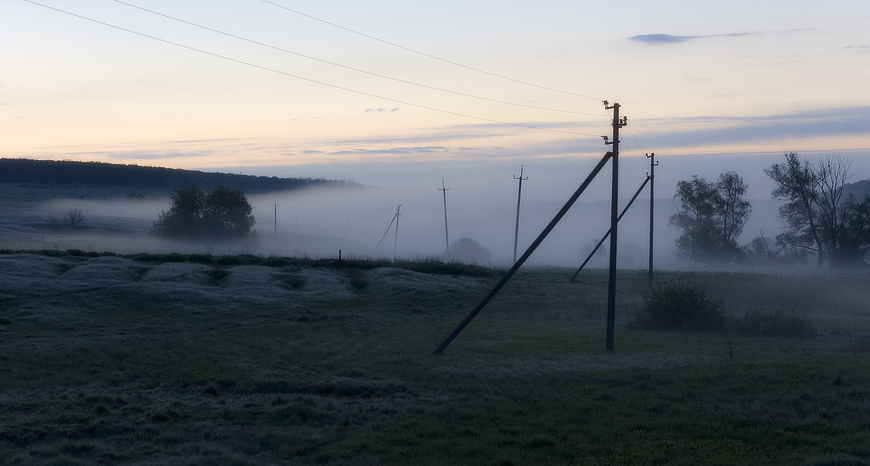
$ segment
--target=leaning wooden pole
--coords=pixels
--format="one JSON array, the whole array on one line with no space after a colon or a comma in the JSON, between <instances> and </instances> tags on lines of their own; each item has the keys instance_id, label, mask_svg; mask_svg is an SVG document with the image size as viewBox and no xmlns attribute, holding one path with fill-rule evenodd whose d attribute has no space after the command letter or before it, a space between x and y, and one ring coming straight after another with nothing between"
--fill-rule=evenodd
<instances>
[{"instance_id":1,"label":"leaning wooden pole","mask_svg":"<svg viewBox=\"0 0 870 466\"><path fill-rule=\"evenodd\" d=\"M606 234L601 239L593 249L578 269L572 276L569 281L574 282L576 278L599 249L607 238L610 236L611 230L608 230ZM617 222L621 221L622 218L629 209L651 178L648 176L642 184L617 218Z\"/></svg>"},{"instance_id":2,"label":"leaning wooden pole","mask_svg":"<svg viewBox=\"0 0 870 466\"><path fill-rule=\"evenodd\" d=\"M543 241L564 216L613 155L608 151L595 167L586 179L536 239L523 254L513 265L506 274L483 299L434 351L435 355L441 354L444 350L489 302L516 272L534 251Z\"/></svg>"}]
</instances>

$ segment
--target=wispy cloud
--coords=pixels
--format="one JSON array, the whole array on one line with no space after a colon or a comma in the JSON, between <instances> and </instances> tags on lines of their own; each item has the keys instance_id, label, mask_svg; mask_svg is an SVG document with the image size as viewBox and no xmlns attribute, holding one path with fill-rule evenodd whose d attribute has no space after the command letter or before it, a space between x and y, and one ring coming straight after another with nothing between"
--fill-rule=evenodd
<instances>
[{"instance_id":1,"label":"wispy cloud","mask_svg":"<svg viewBox=\"0 0 870 466\"><path fill-rule=\"evenodd\" d=\"M644 43L648 45L661 45L682 43L693 40L714 37L735 37L748 35L751 33L732 33L728 34L720 34L697 36L674 35L666 34L652 34L638 35L630 37L629 40Z\"/></svg>"},{"instance_id":2,"label":"wispy cloud","mask_svg":"<svg viewBox=\"0 0 870 466\"><path fill-rule=\"evenodd\" d=\"M424 146L420 147L400 147L385 149L357 149L331 152L327 155L396 155L419 154L426 154L440 152L444 152L448 150L448 148L441 146Z\"/></svg>"},{"instance_id":3,"label":"wispy cloud","mask_svg":"<svg viewBox=\"0 0 870 466\"><path fill-rule=\"evenodd\" d=\"M394 113L399 111L399 107L397 107L389 109L381 108L373 109L375 108L369 108L363 111L363 113Z\"/></svg>"},{"instance_id":4,"label":"wispy cloud","mask_svg":"<svg viewBox=\"0 0 870 466\"><path fill-rule=\"evenodd\" d=\"M689 129L683 131L644 135L645 145L678 147L735 143L748 143L768 141L774 139L792 140L817 137L828 137L866 135L870 124L870 106L853 107L803 111L794 113L756 117L704 117L680 119L683 124L690 126L694 123L709 123L716 124L717 128L699 129ZM678 123L676 120L668 123Z\"/></svg>"}]
</instances>

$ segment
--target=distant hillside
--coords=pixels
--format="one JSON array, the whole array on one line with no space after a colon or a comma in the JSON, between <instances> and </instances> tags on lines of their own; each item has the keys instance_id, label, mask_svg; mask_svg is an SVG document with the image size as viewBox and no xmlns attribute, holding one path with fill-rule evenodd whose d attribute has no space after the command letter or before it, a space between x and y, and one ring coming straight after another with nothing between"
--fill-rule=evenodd
<instances>
[{"instance_id":1,"label":"distant hillside","mask_svg":"<svg viewBox=\"0 0 870 466\"><path fill-rule=\"evenodd\" d=\"M2 158L0 162L0 183L17 183L63 185L78 185L132 187L148 189L164 189L173 190L189 184L195 184L206 189L211 189L221 186L241 190L247 193L261 193L319 186L352 186L358 183L345 181L307 178L287 178L202 172L200 171L93 162L57 161L46 161L26 159L12 159Z\"/></svg>"}]
</instances>

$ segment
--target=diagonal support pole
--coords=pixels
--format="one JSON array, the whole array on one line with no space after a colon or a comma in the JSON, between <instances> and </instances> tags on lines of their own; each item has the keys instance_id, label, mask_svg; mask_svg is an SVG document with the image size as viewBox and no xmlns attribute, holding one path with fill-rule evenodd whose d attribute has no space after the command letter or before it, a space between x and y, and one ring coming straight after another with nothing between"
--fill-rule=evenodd
<instances>
[{"instance_id":1,"label":"diagonal support pole","mask_svg":"<svg viewBox=\"0 0 870 466\"><path fill-rule=\"evenodd\" d=\"M613 154L612 152L607 152L580 186L562 208L518 260L513 265L506 274L483 299L438 347L434 351L435 356L441 354L444 350L489 302L510 279L559 222L606 164Z\"/></svg>"},{"instance_id":2,"label":"diagonal support pole","mask_svg":"<svg viewBox=\"0 0 870 466\"><path fill-rule=\"evenodd\" d=\"M393 217L384 234L375 248L372 253L373 254L377 251L378 247L379 247L391 228L393 224L396 220L398 216L397 212Z\"/></svg>"},{"instance_id":3,"label":"diagonal support pole","mask_svg":"<svg viewBox=\"0 0 870 466\"><path fill-rule=\"evenodd\" d=\"M611 235L611 230L609 229L590 253L578 269L572 276L569 281L574 283L576 278L583 269L599 249L607 238ZM617 218L617 224L628 210L646 185L651 180L648 176Z\"/></svg>"}]
</instances>

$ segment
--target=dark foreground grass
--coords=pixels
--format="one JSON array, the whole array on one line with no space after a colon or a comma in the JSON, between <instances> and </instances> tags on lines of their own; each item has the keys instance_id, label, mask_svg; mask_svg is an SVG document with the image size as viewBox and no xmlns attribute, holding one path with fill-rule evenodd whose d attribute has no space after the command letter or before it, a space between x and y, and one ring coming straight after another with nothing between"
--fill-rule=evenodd
<instances>
[{"instance_id":1,"label":"dark foreground grass","mask_svg":"<svg viewBox=\"0 0 870 466\"><path fill-rule=\"evenodd\" d=\"M99 312L80 307L73 296L51 304L76 310L53 320L26 318L14 304L0 308L5 330L0 333L0 464L345 464L349 465L696 464L867 464L870 460L870 354L854 343L866 333L867 321L850 314L854 334L795 339L713 333L654 332L617 328L615 353L605 354L601 313L602 277L593 271L584 285L569 285L563 270L523 273L438 358L430 353L496 280L484 277L478 290L458 292L443 290L410 298L386 298L361 292L355 299L291 307L278 305L225 308L190 303L189 310L165 309L102 291L89 290L105 304ZM624 290L640 290L645 274L625 274ZM638 293L622 298L620 313L642 301Z\"/></svg>"}]
</instances>

